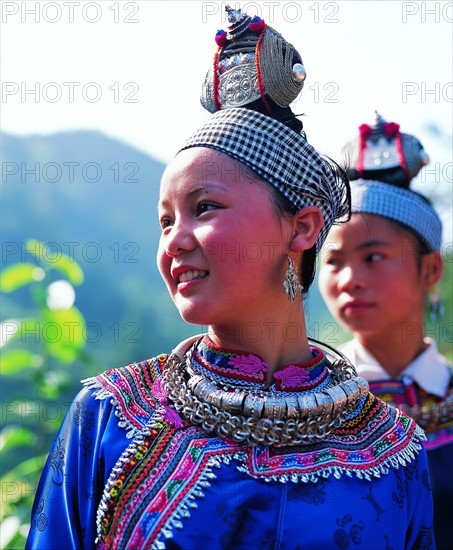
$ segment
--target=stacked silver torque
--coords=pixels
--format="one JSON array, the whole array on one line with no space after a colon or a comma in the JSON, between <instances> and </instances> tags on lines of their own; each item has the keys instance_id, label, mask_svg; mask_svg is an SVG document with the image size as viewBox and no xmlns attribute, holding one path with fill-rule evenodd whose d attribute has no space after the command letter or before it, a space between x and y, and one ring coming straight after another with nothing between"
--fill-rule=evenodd
<instances>
[{"instance_id":1,"label":"stacked silver torque","mask_svg":"<svg viewBox=\"0 0 453 550\"><path fill-rule=\"evenodd\" d=\"M342 357L333 361L330 365L331 383L319 392L291 392L249 391L241 389L229 390L221 389L216 383L200 373L195 372L191 363L189 350L183 358L174 353L169 357L162 376L173 406L183 418L192 424L201 427L208 432L213 432L222 437L229 438L238 443L250 445L289 446L311 443L317 439L322 439L333 430L339 428L359 400L368 394L369 386L365 379L356 375L354 367Z\"/></svg>"}]
</instances>

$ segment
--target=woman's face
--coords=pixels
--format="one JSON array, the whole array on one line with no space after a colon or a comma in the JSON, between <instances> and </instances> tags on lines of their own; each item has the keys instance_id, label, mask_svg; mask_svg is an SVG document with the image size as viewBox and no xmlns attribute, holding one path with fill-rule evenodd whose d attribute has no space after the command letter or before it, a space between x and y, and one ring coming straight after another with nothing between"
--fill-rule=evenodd
<instances>
[{"instance_id":1,"label":"woman's face","mask_svg":"<svg viewBox=\"0 0 453 550\"><path fill-rule=\"evenodd\" d=\"M349 222L333 228L328 237L323 249L319 280L321 293L332 314L349 330L361 336L370 336L383 337L387 334L401 334L402 338L422 322L427 286L424 282L424 262L421 267L416 237L382 217L370 214L354 214Z\"/></svg>"},{"instance_id":2,"label":"woman's face","mask_svg":"<svg viewBox=\"0 0 453 550\"><path fill-rule=\"evenodd\" d=\"M281 289L287 265L286 256L291 235L291 223L284 219L279 219L266 184L253 177L243 165L228 156L208 148L192 148L183 151L170 163L162 178L158 213L162 231L157 258L158 267L171 296L184 320L194 324L211 325L248 322L259 319L279 303L289 302Z\"/></svg>"}]
</instances>

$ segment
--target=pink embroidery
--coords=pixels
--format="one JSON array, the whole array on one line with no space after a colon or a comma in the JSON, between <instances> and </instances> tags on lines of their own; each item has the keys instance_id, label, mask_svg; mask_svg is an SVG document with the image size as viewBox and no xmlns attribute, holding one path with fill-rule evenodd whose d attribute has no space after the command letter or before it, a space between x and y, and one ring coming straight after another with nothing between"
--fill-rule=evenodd
<instances>
[{"instance_id":1,"label":"pink embroidery","mask_svg":"<svg viewBox=\"0 0 453 550\"><path fill-rule=\"evenodd\" d=\"M305 468L311 467L315 465L315 460L316 456L315 454L311 452L312 453L307 453L306 455L302 454L297 454L296 456L299 463Z\"/></svg>"},{"instance_id":2,"label":"pink embroidery","mask_svg":"<svg viewBox=\"0 0 453 550\"><path fill-rule=\"evenodd\" d=\"M144 547L144 546L146 542L143 533L142 527L138 524L137 527L132 535L130 541L129 545L130 544L132 548L139 548ZM98 545L98 548L102 550L108 548L105 546L99 547Z\"/></svg>"},{"instance_id":3,"label":"pink embroidery","mask_svg":"<svg viewBox=\"0 0 453 550\"><path fill-rule=\"evenodd\" d=\"M252 354L247 355L249 356L242 355L238 355L233 357L229 360L228 364L239 370L242 374L247 375L252 375L268 371L268 364L264 362L256 356Z\"/></svg>"},{"instance_id":4,"label":"pink embroidery","mask_svg":"<svg viewBox=\"0 0 453 550\"><path fill-rule=\"evenodd\" d=\"M369 449L365 449L358 452L359 455L363 457L366 461L370 462L373 460L374 456L373 449L367 448Z\"/></svg>"},{"instance_id":5,"label":"pink embroidery","mask_svg":"<svg viewBox=\"0 0 453 550\"><path fill-rule=\"evenodd\" d=\"M183 422L181 418L177 412L172 408L168 406L168 399L167 401L168 392L165 388L164 383L162 379L158 378L154 383L151 388L151 394L157 399L164 410L163 417L171 424L177 428L183 427Z\"/></svg>"},{"instance_id":6,"label":"pink embroidery","mask_svg":"<svg viewBox=\"0 0 453 550\"><path fill-rule=\"evenodd\" d=\"M157 494L155 498L150 504L147 511L150 512L160 512L165 509L165 508L168 504L168 500L167 495L165 491L165 489L163 489Z\"/></svg>"},{"instance_id":7,"label":"pink embroidery","mask_svg":"<svg viewBox=\"0 0 453 550\"><path fill-rule=\"evenodd\" d=\"M297 387L301 385L308 380L309 380L310 376L306 369L293 365L289 365L289 366L275 373L274 376L277 379L281 380L281 388L290 387Z\"/></svg>"},{"instance_id":8,"label":"pink embroidery","mask_svg":"<svg viewBox=\"0 0 453 550\"><path fill-rule=\"evenodd\" d=\"M176 480L185 480L189 479L191 473L197 465L190 454L187 454L184 458L182 463L179 468L175 471L174 478Z\"/></svg>"},{"instance_id":9,"label":"pink embroidery","mask_svg":"<svg viewBox=\"0 0 453 550\"><path fill-rule=\"evenodd\" d=\"M128 412L131 414L139 415L143 415L145 412L137 403L131 402L128 406Z\"/></svg>"},{"instance_id":10,"label":"pink embroidery","mask_svg":"<svg viewBox=\"0 0 453 550\"><path fill-rule=\"evenodd\" d=\"M165 406L164 405L165 411L165 412L163 416L167 421L175 427L178 428L182 427L184 425L182 420L181 418L175 410L169 407Z\"/></svg>"},{"instance_id":11,"label":"pink embroidery","mask_svg":"<svg viewBox=\"0 0 453 550\"><path fill-rule=\"evenodd\" d=\"M168 391L166 390L162 379L158 378L154 383L151 389L151 394L158 400L161 405L165 405L168 403L167 399L168 395Z\"/></svg>"},{"instance_id":12,"label":"pink embroidery","mask_svg":"<svg viewBox=\"0 0 453 550\"><path fill-rule=\"evenodd\" d=\"M129 384L127 384L125 380L119 377L116 381L116 385L121 388L127 390L129 390Z\"/></svg>"}]
</instances>

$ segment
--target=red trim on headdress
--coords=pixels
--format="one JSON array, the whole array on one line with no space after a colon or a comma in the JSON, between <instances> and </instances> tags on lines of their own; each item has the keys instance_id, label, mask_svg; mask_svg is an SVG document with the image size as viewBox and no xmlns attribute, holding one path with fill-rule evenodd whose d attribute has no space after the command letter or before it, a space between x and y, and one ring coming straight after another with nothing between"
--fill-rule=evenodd
<instances>
[{"instance_id":1,"label":"red trim on headdress","mask_svg":"<svg viewBox=\"0 0 453 550\"><path fill-rule=\"evenodd\" d=\"M248 27L251 32L258 34L262 32L265 28L266 24L264 20L258 17L256 17L249 23Z\"/></svg>"},{"instance_id":2,"label":"red trim on headdress","mask_svg":"<svg viewBox=\"0 0 453 550\"><path fill-rule=\"evenodd\" d=\"M364 150L366 146L366 140L372 132L372 127L367 124L362 124L359 128L359 149L358 153L357 166L356 168L360 176L362 175L364 169L363 165L364 155Z\"/></svg>"},{"instance_id":3,"label":"red trim on headdress","mask_svg":"<svg viewBox=\"0 0 453 550\"><path fill-rule=\"evenodd\" d=\"M265 97L265 89L261 73L260 58L260 53L261 47L265 32L267 28L267 24L265 22L259 37L256 48L255 53L255 58L257 73L258 86L261 98L269 114L271 114L271 110Z\"/></svg>"},{"instance_id":4,"label":"red trim on headdress","mask_svg":"<svg viewBox=\"0 0 453 550\"><path fill-rule=\"evenodd\" d=\"M214 102L215 110L216 111L220 110L220 104L218 96L219 77L218 74L218 61L219 55L222 49L220 45L214 55L213 66L213 98Z\"/></svg>"},{"instance_id":5,"label":"red trim on headdress","mask_svg":"<svg viewBox=\"0 0 453 550\"><path fill-rule=\"evenodd\" d=\"M400 163L401 168L405 174L408 182L409 183L411 179L411 176L408 169L406 160L404 154L401 135L400 130L400 125L394 122L384 123L383 130L385 135L389 138L395 138L395 146L398 156Z\"/></svg>"},{"instance_id":6,"label":"red trim on headdress","mask_svg":"<svg viewBox=\"0 0 453 550\"><path fill-rule=\"evenodd\" d=\"M390 139L395 138L395 148L397 152L401 168L406 176L408 183L410 182L411 178L407 165L403 150L402 141L399 124L393 122L383 123L383 132L386 137ZM359 149L358 153L357 166L356 168L359 174L362 177L364 169L363 163L364 159L364 150L366 146L366 141L372 132L373 127L367 124L362 124L359 128Z\"/></svg>"},{"instance_id":7,"label":"red trim on headdress","mask_svg":"<svg viewBox=\"0 0 453 550\"><path fill-rule=\"evenodd\" d=\"M400 126L399 125L399 124L392 122L388 122L390 123L384 123L383 128L384 134L389 138L395 137L398 135Z\"/></svg>"}]
</instances>

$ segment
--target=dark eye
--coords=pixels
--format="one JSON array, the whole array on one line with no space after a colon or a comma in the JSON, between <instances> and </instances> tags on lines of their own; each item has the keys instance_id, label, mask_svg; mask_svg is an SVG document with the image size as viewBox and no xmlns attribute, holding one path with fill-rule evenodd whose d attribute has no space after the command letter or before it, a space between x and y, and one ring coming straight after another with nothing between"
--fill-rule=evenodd
<instances>
[{"instance_id":1,"label":"dark eye","mask_svg":"<svg viewBox=\"0 0 453 550\"><path fill-rule=\"evenodd\" d=\"M367 255L365 259L366 263L375 263L380 261L384 259L384 255L380 253L373 253L368 255Z\"/></svg>"},{"instance_id":2,"label":"dark eye","mask_svg":"<svg viewBox=\"0 0 453 550\"><path fill-rule=\"evenodd\" d=\"M196 215L198 216L204 213L217 208L217 206L211 203L206 202L202 202L197 205L196 211Z\"/></svg>"},{"instance_id":3,"label":"dark eye","mask_svg":"<svg viewBox=\"0 0 453 550\"><path fill-rule=\"evenodd\" d=\"M160 221L161 228L164 229L172 225L172 223L171 219L167 217L162 217Z\"/></svg>"},{"instance_id":4,"label":"dark eye","mask_svg":"<svg viewBox=\"0 0 453 550\"><path fill-rule=\"evenodd\" d=\"M336 268L340 266L340 260L337 258L331 257L329 257L325 259L325 264L330 266L334 268Z\"/></svg>"}]
</instances>

